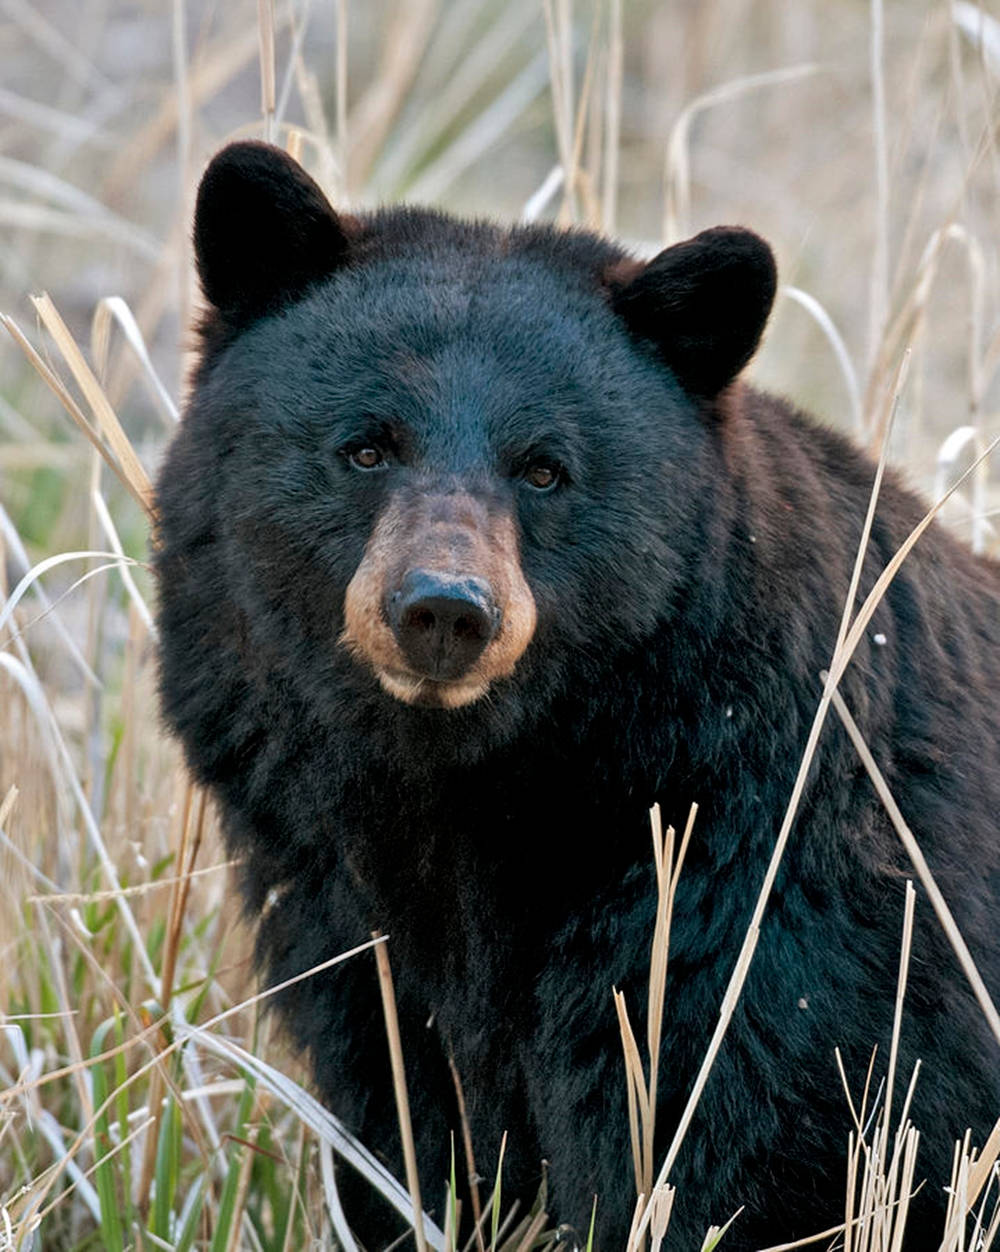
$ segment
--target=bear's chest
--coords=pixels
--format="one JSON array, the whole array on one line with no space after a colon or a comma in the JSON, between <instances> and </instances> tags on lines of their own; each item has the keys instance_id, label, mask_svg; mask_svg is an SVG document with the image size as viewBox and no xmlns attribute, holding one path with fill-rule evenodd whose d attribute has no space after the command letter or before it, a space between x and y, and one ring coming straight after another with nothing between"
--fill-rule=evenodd
<instances>
[{"instance_id":1,"label":"bear's chest","mask_svg":"<svg viewBox=\"0 0 1000 1252\"><path fill-rule=\"evenodd\" d=\"M405 964L408 984L418 986L429 1008L448 1016L446 1000L458 992L464 1014L470 997L488 999L499 994L521 996L511 989L511 969L523 972L523 997L530 998L536 976L550 958L550 936L577 919L614 883L620 882L637 862L652 873L647 796L596 794L578 774L575 786L553 771L548 780L515 775L491 786L472 777L466 786L442 787L429 803L427 793L409 801L394 790L389 804L354 813L340 843L343 870L368 927L390 935L394 964Z\"/></svg>"}]
</instances>

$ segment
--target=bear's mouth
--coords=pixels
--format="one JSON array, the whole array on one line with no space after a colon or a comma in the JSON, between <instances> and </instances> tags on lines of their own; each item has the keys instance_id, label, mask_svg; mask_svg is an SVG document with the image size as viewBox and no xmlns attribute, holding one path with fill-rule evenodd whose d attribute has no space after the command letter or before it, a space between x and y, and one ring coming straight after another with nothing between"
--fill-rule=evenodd
<instances>
[{"instance_id":1,"label":"bear's mouth","mask_svg":"<svg viewBox=\"0 0 1000 1252\"><path fill-rule=\"evenodd\" d=\"M375 671L379 681L385 691L406 704L429 708L454 709L473 703L486 693L489 683L480 677L473 676L452 680L439 680L404 670L377 666Z\"/></svg>"}]
</instances>

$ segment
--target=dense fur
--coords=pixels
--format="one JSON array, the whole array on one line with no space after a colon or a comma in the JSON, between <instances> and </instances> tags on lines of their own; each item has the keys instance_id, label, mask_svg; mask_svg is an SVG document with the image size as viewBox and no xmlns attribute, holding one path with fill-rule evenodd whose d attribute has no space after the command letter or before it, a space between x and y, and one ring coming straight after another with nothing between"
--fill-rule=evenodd
<instances>
[{"instance_id":1,"label":"dense fur","mask_svg":"<svg viewBox=\"0 0 1000 1252\"><path fill-rule=\"evenodd\" d=\"M732 379L753 352L775 291L768 249L747 231L712 231L642 267L614 245L584 233L460 223L434 213L399 208L341 223L289 158L258 145L235 145L216 159L202 187L195 240L211 309L189 408L158 482L162 704L197 776L217 794L251 913L261 913L260 952L268 980L284 979L382 930L389 933L424 1189L439 1214L456 1112L448 1056L460 1072L481 1175L492 1177L502 1131L509 1133L504 1196L530 1202L547 1158L551 1213L584 1231L595 1191L602 1247L621 1247L633 1206L623 1064L610 988L624 988L635 1021L644 1013L655 892L647 812L655 800L675 825L701 806L674 916L657 1124L661 1148L671 1135L711 1032L799 761L830 655L874 471L866 458L780 401ZM698 1247L706 1226L746 1206L725 1244L735 1250L805 1235L841 1220L848 1112L832 1056L838 1044L857 1091L873 1045L888 1042L907 862L841 729L825 731L744 993L676 1169L675 1247ZM1000 576L934 527L903 566L841 686L995 993L1000 992ZM358 593L374 639L396 543L458 492L478 503L432 523L462 528L506 570L518 565L535 610L529 638L506 677L498 666L479 697L452 709L431 680L411 703L385 685L364 629L344 641L346 591L366 560L384 582ZM923 1132L919 1170L931 1178L916 1204L939 1214L952 1142L971 1122L980 1141L1000 1111L1000 1056L922 895L900 1055L901 1074L924 1059L912 1117ZM402 1172L373 962L363 957L293 989L282 1006L329 1105ZM862 582L863 594L923 511L892 479L885 484ZM937 1246L939 1228L916 1219L910 1247ZM392 509L417 521L385 531ZM230 214L240 238L223 246Z\"/></svg>"}]
</instances>

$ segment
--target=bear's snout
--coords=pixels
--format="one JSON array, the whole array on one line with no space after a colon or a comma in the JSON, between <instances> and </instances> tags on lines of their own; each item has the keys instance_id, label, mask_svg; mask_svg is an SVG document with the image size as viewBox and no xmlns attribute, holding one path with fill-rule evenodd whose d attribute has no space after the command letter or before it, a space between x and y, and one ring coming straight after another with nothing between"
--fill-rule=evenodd
<instances>
[{"instance_id":1,"label":"bear's snout","mask_svg":"<svg viewBox=\"0 0 1000 1252\"><path fill-rule=\"evenodd\" d=\"M450 681L463 677L497 633L501 615L490 584L482 578L457 576L442 572L423 569L412 569L406 573L400 586L387 597L386 616L401 651L414 672L439 681Z\"/></svg>"},{"instance_id":2,"label":"bear's snout","mask_svg":"<svg viewBox=\"0 0 1000 1252\"><path fill-rule=\"evenodd\" d=\"M405 703L453 710L479 700L496 680L511 676L533 635L536 622L536 605L520 564L516 526L511 510L466 490L398 492L386 505L376 523L360 563L346 591L341 642L357 660L371 667L385 691Z\"/></svg>"}]
</instances>

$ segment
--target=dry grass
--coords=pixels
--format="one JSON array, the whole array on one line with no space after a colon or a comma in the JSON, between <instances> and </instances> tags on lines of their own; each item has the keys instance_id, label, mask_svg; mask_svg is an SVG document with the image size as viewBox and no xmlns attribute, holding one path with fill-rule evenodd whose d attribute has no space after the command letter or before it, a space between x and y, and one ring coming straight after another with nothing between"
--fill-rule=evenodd
<instances>
[{"instance_id":1,"label":"dry grass","mask_svg":"<svg viewBox=\"0 0 1000 1252\"><path fill-rule=\"evenodd\" d=\"M554 0L286 3L31 4L4 0L0 33L8 74L0 95L0 221L8 231L0 277L10 343L0 355L0 591L13 593L0 626L0 1248L290 1248L350 1246L336 1196L330 1152L347 1156L407 1214L408 1194L289 1075L302 1077L263 1017L211 809L191 787L156 720L148 571L150 475L178 411L193 287L187 244L193 187L207 153L235 134L269 135L298 153L342 205L411 196L467 211L581 222L622 232L642 251L716 221L745 221L776 242L786 284L755 376L901 459L913 478L947 500L942 514L980 550L997 549L998 481L984 453L997 433L1000 300L996 115L1000 70L1000 25L975 4L725 0L689 5ZM694 1102L663 1164L651 1154L661 1011L670 994L667 954L674 846L655 840L660 893L644 1065L622 1002L627 1082L639 1203L631 1243L661 1244L670 1219L669 1169ZM865 1097L850 1150L846 1240L856 1252L897 1252L916 1138L904 1118L867 1127ZM945 1252L1000 1245L1000 1124L978 1157L969 1143L956 1150ZM527 1248L544 1230L544 1209L503 1220L500 1179L478 1225L478 1247ZM815 740L831 703L848 720L835 688L876 599L845 619L816 721ZM717 1048L749 962L782 840L720 1018ZM445 1243L442 1220L425 1226L431 1247Z\"/></svg>"}]
</instances>

